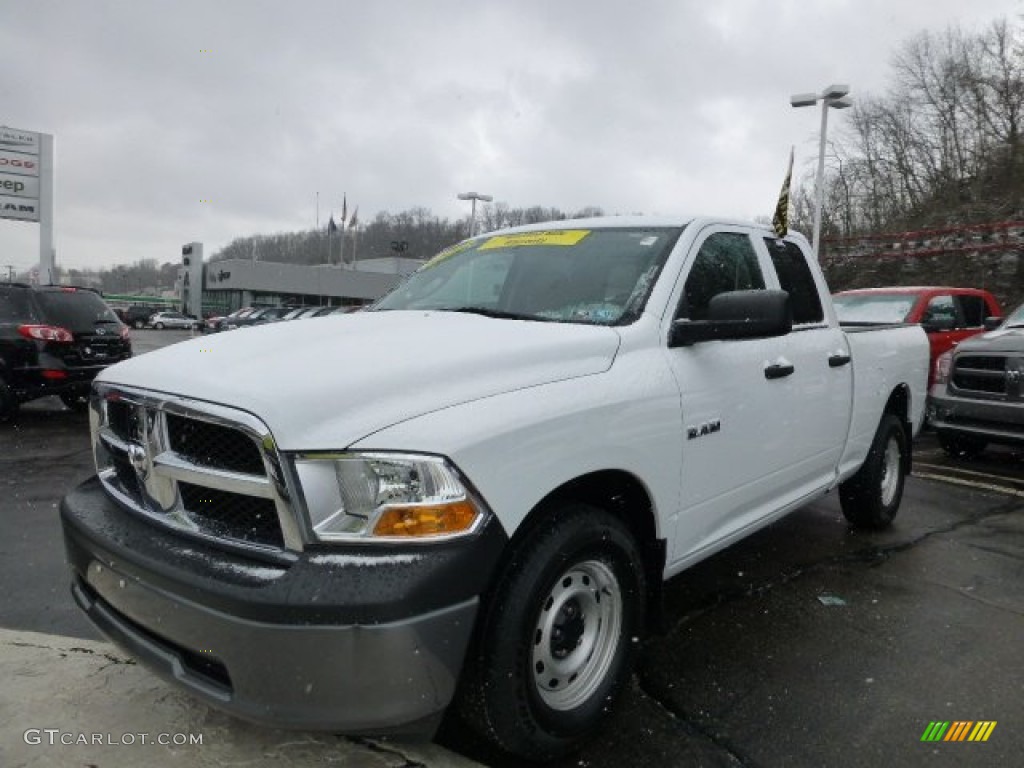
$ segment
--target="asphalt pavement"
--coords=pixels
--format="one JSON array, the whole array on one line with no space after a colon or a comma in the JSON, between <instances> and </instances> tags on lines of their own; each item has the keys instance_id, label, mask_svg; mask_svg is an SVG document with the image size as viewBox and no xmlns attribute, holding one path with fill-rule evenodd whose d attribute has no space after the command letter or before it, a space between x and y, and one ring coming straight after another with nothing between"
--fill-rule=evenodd
<instances>
[{"instance_id":1,"label":"asphalt pavement","mask_svg":"<svg viewBox=\"0 0 1024 768\"><path fill-rule=\"evenodd\" d=\"M561 766L821 766L1014 765L1024 746L1024 456L1002 448L966 463L946 459L928 434L915 445L915 477L909 478L900 514L891 530L873 534L852 532L844 523L835 497L810 505L682 574L667 585L664 631L641 641L640 663L624 700L598 738ZM17 424L0 432L0 692L0 766L101 765L305 765L325 763L355 766L517 765L470 739L458 723L449 723L436 744L397 744L255 728L207 709L155 678L97 635L71 602L57 512L60 495L92 473L86 419L49 400L27 405ZM921 741L931 722L996 722L986 742ZM184 332L134 332L137 353L189 335ZM139 744L140 733L172 739L202 735L203 744ZM112 745L46 743L83 735L102 735Z\"/></svg>"}]
</instances>

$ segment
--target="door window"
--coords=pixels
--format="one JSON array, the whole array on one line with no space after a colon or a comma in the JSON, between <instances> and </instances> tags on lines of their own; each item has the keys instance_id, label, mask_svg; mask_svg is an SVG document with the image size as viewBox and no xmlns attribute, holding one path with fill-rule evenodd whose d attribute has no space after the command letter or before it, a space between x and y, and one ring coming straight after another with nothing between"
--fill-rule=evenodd
<instances>
[{"instance_id":1,"label":"door window","mask_svg":"<svg viewBox=\"0 0 1024 768\"><path fill-rule=\"evenodd\" d=\"M762 289L766 287L752 243L746 234L739 233L719 232L708 237L700 247L684 286L683 304L680 315L691 320L706 320L708 316L708 307L711 299L720 293L739 290Z\"/></svg>"},{"instance_id":2,"label":"door window","mask_svg":"<svg viewBox=\"0 0 1024 768\"><path fill-rule=\"evenodd\" d=\"M963 327L968 328L980 328L984 326L984 321L987 314L987 307L983 297L975 295L961 295L957 297L959 301L963 319Z\"/></svg>"},{"instance_id":3,"label":"door window","mask_svg":"<svg viewBox=\"0 0 1024 768\"><path fill-rule=\"evenodd\" d=\"M921 323L932 324L942 328L954 329L959 326L956 307L952 295L942 295L931 298L921 318Z\"/></svg>"},{"instance_id":4,"label":"door window","mask_svg":"<svg viewBox=\"0 0 1024 768\"><path fill-rule=\"evenodd\" d=\"M781 288L789 293L793 316L793 321L795 325L823 322L824 317L818 289L804 253L796 243L774 238L765 238L765 243L778 277Z\"/></svg>"}]
</instances>

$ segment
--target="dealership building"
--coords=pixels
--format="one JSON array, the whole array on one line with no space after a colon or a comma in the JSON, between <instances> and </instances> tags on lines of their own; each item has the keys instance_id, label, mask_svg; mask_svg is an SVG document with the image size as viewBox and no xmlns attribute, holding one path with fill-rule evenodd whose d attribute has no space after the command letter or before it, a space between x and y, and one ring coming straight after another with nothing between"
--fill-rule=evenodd
<instances>
[{"instance_id":1,"label":"dealership building","mask_svg":"<svg viewBox=\"0 0 1024 768\"><path fill-rule=\"evenodd\" d=\"M204 309L214 308L226 312L247 306L307 305L359 306L372 302L390 290L423 264L419 260L400 257L385 257L360 260L353 265L318 265L312 266L238 259L199 263L201 274L194 274L186 262L175 293L181 298L189 294L187 287L191 271L193 286L199 278L202 285L202 302Z\"/></svg>"}]
</instances>

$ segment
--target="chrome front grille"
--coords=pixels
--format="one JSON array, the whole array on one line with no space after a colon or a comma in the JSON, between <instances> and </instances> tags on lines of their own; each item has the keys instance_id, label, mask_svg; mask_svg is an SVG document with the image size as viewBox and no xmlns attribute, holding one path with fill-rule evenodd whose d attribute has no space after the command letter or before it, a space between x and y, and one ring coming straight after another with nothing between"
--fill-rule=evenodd
<instances>
[{"instance_id":1,"label":"chrome front grille","mask_svg":"<svg viewBox=\"0 0 1024 768\"><path fill-rule=\"evenodd\" d=\"M97 384L91 410L93 443L98 474L108 492L128 507L166 525L206 537L252 547L301 549L302 539L292 511L279 456L268 428L252 415L221 406Z\"/></svg>"},{"instance_id":2,"label":"chrome front grille","mask_svg":"<svg viewBox=\"0 0 1024 768\"><path fill-rule=\"evenodd\" d=\"M950 389L962 397L975 397L981 399L1020 400L1024 392L1024 359L1012 356L974 354L965 352L955 356L950 381Z\"/></svg>"}]
</instances>

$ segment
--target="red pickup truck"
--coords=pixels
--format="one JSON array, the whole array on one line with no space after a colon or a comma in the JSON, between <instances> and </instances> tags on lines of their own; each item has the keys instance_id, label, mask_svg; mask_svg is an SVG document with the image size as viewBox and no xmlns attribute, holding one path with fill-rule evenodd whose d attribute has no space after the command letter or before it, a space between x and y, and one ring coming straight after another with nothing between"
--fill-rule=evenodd
<instances>
[{"instance_id":1,"label":"red pickup truck","mask_svg":"<svg viewBox=\"0 0 1024 768\"><path fill-rule=\"evenodd\" d=\"M930 286L918 287L889 287L851 290L838 293L833 298L839 321L845 324L906 323L918 323L922 325L929 339L931 363L929 371L929 388L934 376L934 365L938 357L961 341L996 325L1003 315L999 303L991 293L980 289Z\"/></svg>"}]
</instances>

